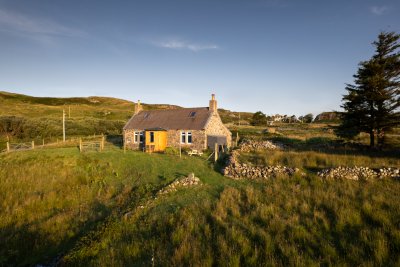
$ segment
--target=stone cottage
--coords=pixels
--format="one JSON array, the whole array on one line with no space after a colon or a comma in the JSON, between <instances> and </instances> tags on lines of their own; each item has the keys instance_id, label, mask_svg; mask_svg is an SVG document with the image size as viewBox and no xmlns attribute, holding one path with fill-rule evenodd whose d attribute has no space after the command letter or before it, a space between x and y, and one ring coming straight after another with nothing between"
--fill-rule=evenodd
<instances>
[{"instance_id":1,"label":"stone cottage","mask_svg":"<svg viewBox=\"0 0 400 267\"><path fill-rule=\"evenodd\" d=\"M135 105L135 113L123 128L124 140L124 144L126 148L146 151L151 152L163 151L168 147L175 147L173 148L185 147L196 150L201 151L208 148L214 151L215 143L220 147L231 147L231 133L222 122L217 109L217 103L214 93L208 107L161 110L143 110L139 100Z\"/></svg>"}]
</instances>

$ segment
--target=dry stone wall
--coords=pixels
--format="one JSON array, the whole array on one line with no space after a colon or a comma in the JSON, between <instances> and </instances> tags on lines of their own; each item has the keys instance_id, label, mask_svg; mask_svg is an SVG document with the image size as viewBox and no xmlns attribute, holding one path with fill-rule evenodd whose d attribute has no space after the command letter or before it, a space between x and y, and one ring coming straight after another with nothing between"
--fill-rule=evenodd
<instances>
[{"instance_id":1,"label":"dry stone wall","mask_svg":"<svg viewBox=\"0 0 400 267\"><path fill-rule=\"evenodd\" d=\"M227 162L226 166L223 170L223 174L228 177L235 179L247 178L248 179L254 179L258 178L265 179L272 178L281 175L291 176L297 173L303 176L306 175L297 168L277 165L278 166L254 166L250 164L241 163L238 159L240 152L247 152L261 150L268 150L283 149L283 146L267 141L256 141L248 140L241 143L238 149L233 150ZM375 170L367 167L356 167L338 167L325 169L317 173L319 177L327 179L339 179L362 180L375 179L373 178L382 179L389 178L400 179L400 168L383 168Z\"/></svg>"},{"instance_id":2,"label":"dry stone wall","mask_svg":"<svg viewBox=\"0 0 400 267\"><path fill-rule=\"evenodd\" d=\"M367 167L359 167L343 167L331 168L323 170L318 172L318 176L322 178L333 179L341 179L362 180L366 180L376 178L380 179L389 178L395 178L400 179L400 169L396 168L382 168L376 171Z\"/></svg>"},{"instance_id":3,"label":"dry stone wall","mask_svg":"<svg viewBox=\"0 0 400 267\"><path fill-rule=\"evenodd\" d=\"M283 145L279 144L272 143L271 141L260 141L248 140L244 140L240 145L239 150L242 152L246 152L264 150L280 150L284 148Z\"/></svg>"},{"instance_id":4,"label":"dry stone wall","mask_svg":"<svg viewBox=\"0 0 400 267\"><path fill-rule=\"evenodd\" d=\"M199 185L202 183L198 177L195 177L194 173L190 173L188 176L178 180L176 180L158 192L158 195L161 195L176 191L179 188L189 187Z\"/></svg>"},{"instance_id":5,"label":"dry stone wall","mask_svg":"<svg viewBox=\"0 0 400 267\"><path fill-rule=\"evenodd\" d=\"M229 158L226 166L223 170L224 175L233 179L239 179L243 178L258 179L256 178L266 179L284 175L291 176L297 173L302 174L298 168L293 168L279 165L275 166L256 166L245 164L240 163L238 159L239 154L239 150L233 150Z\"/></svg>"},{"instance_id":6,"label":"dry stone wall","mask_svg":"<svg viewBox=\"0 0 400 267\"><path fill-rule=\"evenodd\" d=\"M140 210L148 208L154 205L155 201L156 200L164 195L177 191L179 189L203 185L198 177L195 177L194 173L190 173L187 177L185 177L176 180L170 184L158 191L156 195L148 199L142 204L138 206L133 210L125 212L124 216L123 214L125 220L127 220L140 212Z\"/></svg>"}]
</instances>

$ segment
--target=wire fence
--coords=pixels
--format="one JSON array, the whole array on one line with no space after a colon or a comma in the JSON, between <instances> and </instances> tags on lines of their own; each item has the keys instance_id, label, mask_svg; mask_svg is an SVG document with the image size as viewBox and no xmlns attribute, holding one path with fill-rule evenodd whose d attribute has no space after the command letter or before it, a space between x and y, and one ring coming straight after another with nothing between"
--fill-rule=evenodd
<instances>
[{"instance_id":1,"label":"wire fence","mask_svg":"<svg viewBox=\"0 0 400 267\"><path fill-rule=\"evenodd\" d=\"M49 138L43 139L37 138L33 140L29 141L24 140L21 142L10 141L6 141L0 142L0 153L4 153L11 152L27 150L48 148L75 147L79 148L80 152L87 151L100 151L104 150L106 137L102 135L92 135L94 136L75 137L64 140L60 138Z\"/></svg>"}]
</instances>

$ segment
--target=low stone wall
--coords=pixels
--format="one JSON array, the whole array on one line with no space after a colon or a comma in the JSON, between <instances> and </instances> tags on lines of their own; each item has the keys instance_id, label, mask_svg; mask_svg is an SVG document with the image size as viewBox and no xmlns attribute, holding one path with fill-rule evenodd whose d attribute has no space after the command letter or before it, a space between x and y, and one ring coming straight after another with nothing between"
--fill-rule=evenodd
<instances>
[{"instance_id":1,"label":"low stone wall","mask_svg":"<svg viewBox=\"0 0 400 267\"><path fill-rule=\"evenodd\" d=\"M249 140L245 140L240 144L239 149L242 152L247 152L263 150L279 150L283 149L283 145L279 144L275 144L269 141L259 141Z\"/></svg>"},{"instance_id":2,"label":"low stone wall","mask_svg":"<svg viewBox=\"0 0 400 267\"><path fill-rule=\"evenodd\" d=\"M198 177L195 177L194 173L190 173L188 176L178 180L176 180L164 188L159 191L158 194L159 195L165 194L176 191L179 188L188 187L198 185L202 183Z\"/></svg>"},{"instance_id":3,"label":"low stone wall","mask_svg":"<svg viewBox=\"0 0 400 267\"><path fill-rule=\"evenodd\" d=\"M282 147L271 142L267 141L258 142L250 140L243 142L237 150L233 150L227 162L226 166L222 171L224 175L233 179L242 179L240 178L254 179L258 178L265 179L272 178L281 175L291 176L297 173L304 175L298 168L293 168L285 166L255 166L248 164L240 163L238 159L240 152L246 152L264 149L282 149ZM383 168L376 170L366 167L359 167L338 167L325 169L317 173L318 177L329 179L343 179L360 180L392 178L400 179L400 168Z\"/></svg>"},{"instance_id":4,"label":"low stone wall","mask_svg":"<svg viewBox=\"0 0 400 267\"><path fill-rule=\"evenodd\" d=\"M326 169L318 172L318 176L322 178L333 179L342 179L361 180L365 180L377 178L379 179L390 178L395 178L400 179L400 169L396 168L382 168L376 171L367 167L359 167L339 167Z\"/></svg>"},{"instance_id":5,"label":"low stone wall","mask_svg":"<svg viewBox=\"0 0 400 267\"><path fill-rule=\"evenodd\" d=\"M233 150L229 158L226 166L223 170L224 175L233 179L237 179L246 178L255 179L259 178L264 179L273 178L277 176L284 175L291 176L296 173L300 173L300 170L297 168L292 168L284 166L276 165L278 166L255 166L246 164L242 164L238 161L239 151L237 150Z\"/></svg>"}]
</instances>

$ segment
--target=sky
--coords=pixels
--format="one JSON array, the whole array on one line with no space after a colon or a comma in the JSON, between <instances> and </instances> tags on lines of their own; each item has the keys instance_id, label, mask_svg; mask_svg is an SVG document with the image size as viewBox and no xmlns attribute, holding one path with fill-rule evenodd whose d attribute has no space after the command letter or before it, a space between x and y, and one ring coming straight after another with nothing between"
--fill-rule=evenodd
<instances>
[{"instance_id":1,"label":"sky","mask_svg":"<svg viewBox=\"0 0 400 267\"><path fill-rule=\"evenodd\" d=\"M121 0L117 1L93 0L0 0L0 90L37 96L69 97L74 96L107 96L148 103L164 103L190 107L207 106L212 93L216 94L219 107L236 111L261 111L269 115L274 114L303 115L307 113L317 114L323 111L340 110L341 100L346 83L352 83L359 62L370 58L374 52L373 42L381 31L394 31L400 34L400 0L170 0Z\"/></svg>"}]
</instances>

